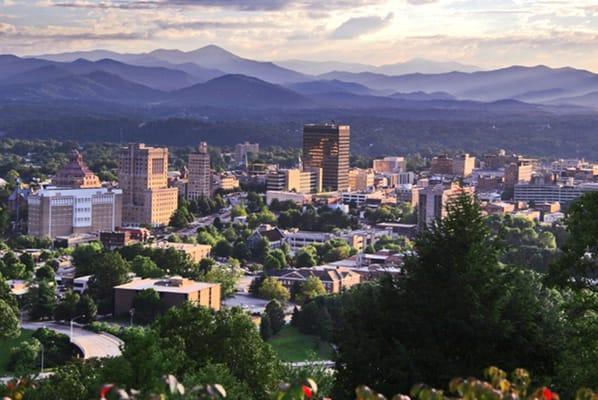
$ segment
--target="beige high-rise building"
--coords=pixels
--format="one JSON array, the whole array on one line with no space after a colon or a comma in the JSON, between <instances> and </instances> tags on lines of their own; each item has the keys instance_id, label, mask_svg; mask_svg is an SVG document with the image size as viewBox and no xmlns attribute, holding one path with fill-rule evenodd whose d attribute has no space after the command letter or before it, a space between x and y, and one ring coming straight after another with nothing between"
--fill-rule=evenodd
<instances>
[{"instance_id":1,"label":"beige high-rise building","mask_svg":"<svg viewBox=\"0 0 598 400\"><path fill-rule=\"evenodd\" d=\"M52 180L52 185L35 192L28 197L28 232L31 236L56 238L58 236L67 236L75 234L94 233L106 230L111 231L120 226L122 221L122 189L102 188L98 177L89 170L78 152L74 150L70 162L57 173Z\"/></svg>"},{"instance_id":2,"label":"beige high-rise building","mask_svg":"<svg viewBox=\"0 0 598 400\"><path fill-rule=\"evenodd\" d=\"M349 184L348 179L350 147L350 126L346 125L338 125L333 123L320 125L314 124L310 124L304 125L303 140L303 164L305 169L314 168L322 168L322 182L324 190L333 191L347 191Z\"/></svg>"},{"instance_id":3,"label":"beige high-rise building","mask_svg":"<svg viewBox=\"0 0 598 400\"><path fill-rule=\"evenodd\" d=\"M461 187L454 183L449 186L441 184L424 187L419 191L418 210L418 223L422 226L432 224L435 220L444 218L447 214L447 205L458 196L462 193L473 195L475 190L471 187Z\"/></svg>"},{"instance_id":4,"label":"beige high-rise building","mask_svg":"<svg viewBox=\"0 0 598 400\"><path fill-rule=\"evenodd\" d=\"M122 150L120 155L119 176L119 185L123 192L123 225L167 225L178 204L178 188L168 188L167 184L168 162L168 149L150 147L143 144L132 144Z\"/></svg>"},{"instance_id":5,"label":"beige high-rise building","mask_svg":"<svg viewBox=\"0 0 598 400\"><path fill-rule=\"evenodd\" d=\"M469 155L469 154L465 153L454 158L452 164L452 171L454 175L465 177L470 177L475 167L475 157Z\"/></svg>"},{"instance_id":6,"label":"beige high-rise building","mask_svg":"<svg viewBox=\"0 0 598 400\"><path fill-rule=\"evenodd\" d=\"M374 181L375 175L372 169L367 169L353 168L349 170L349 190L354 191L365 191L372 188L374 185Z\"/></svg>"},{"instance_id":7,"label":"beige high-rise building","mask_svg":"<svg viewBox=\"0 0 598 400\"><path fill-rule=\"evenodd\" d=\"M197 150L189 154L188 159L188 175L187 198L189 201L203 197L210 197L211 194L210 189L211 178L210 157L208 150L207 142L201 142Z\"/></svg>"},{"instance_id":8,"label":"beige high-rise building","mask_svg":"<svg viewBox=\"0 0 598 400\"><path fill-rule=\"evenodd\" d=\"M504 182L506 188L513 189L517 183L530 183L534 169L533 161L531 160L521 158L505 167L505 171Z\"/></svg>"}]
</instances>

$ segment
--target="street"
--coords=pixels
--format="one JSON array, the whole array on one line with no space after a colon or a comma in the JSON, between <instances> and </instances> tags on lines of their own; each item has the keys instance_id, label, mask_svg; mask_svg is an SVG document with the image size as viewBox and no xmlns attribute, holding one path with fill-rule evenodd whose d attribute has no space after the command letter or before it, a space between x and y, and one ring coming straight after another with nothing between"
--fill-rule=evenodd
<instances>
[{"instance_id":1,"label":"street","mask_svg":"<svg viewBox=\"0 0 598 400\"><path fill-rule=\"evenodd\" d=\"M73 337L72 342L82 351L84 359L97 358L106 358L117 357L121 355L121 348L123 341L111 335L103 333L96 333L76 327L73 327ZM20 326L24 329L34 330L45 327L59 333L70 336L70 327L67 325L62 325L51 322L25 322Z\"/></svg>"}]
</instances>

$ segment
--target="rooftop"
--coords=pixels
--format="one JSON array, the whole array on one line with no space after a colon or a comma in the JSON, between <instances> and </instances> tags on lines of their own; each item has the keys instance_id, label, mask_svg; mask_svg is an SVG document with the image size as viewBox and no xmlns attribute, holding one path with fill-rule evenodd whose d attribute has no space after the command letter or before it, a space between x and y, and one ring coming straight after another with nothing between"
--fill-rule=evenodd
<instances>
[{"instance_id":1,"label":"rooftop","mask_svg":"<svg viewBox=\"0 0 598 400\"><path fill-rule=\"evenodd\" d=\"M115 287L114 289L132 290L139 291L147 289L152 289L158 292L187 294L197 292L206 288L218 286L219 284L214 283L200 282L195 281L178 277L172 277L174 278L158 279L138 279Z\"/></svg>"}]
</instances>

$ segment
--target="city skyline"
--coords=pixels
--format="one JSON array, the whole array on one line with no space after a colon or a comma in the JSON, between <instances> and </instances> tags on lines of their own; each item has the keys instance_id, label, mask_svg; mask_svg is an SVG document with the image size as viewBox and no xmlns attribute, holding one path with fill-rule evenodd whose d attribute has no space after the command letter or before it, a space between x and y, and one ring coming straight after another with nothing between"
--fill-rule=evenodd
<instances>
[{"instance_id":1,"label":"city skyline","mask_svg":"<svg viewBox=\"0 0 598 400\"><path fill-rule=\"evenodd\" d=\"M0 52L27 55L103 48L123 52L144 52L159 48L176 48L187 51L211 44L222 46L244 57L275 61L293 59L359 62L365 60L375 65L399 62L418 57L441 61L456 61L484 68L494 68L514 64L529 65L570 66L598 71L598 6L590 0L557 1L549 0L445 0L339 0L330 2L271 0L262 0L253 2L205 0L106 1L80 0L40 0L32 4L13 0L2 0L0 11Z\"/></svg>"}]
</instances>

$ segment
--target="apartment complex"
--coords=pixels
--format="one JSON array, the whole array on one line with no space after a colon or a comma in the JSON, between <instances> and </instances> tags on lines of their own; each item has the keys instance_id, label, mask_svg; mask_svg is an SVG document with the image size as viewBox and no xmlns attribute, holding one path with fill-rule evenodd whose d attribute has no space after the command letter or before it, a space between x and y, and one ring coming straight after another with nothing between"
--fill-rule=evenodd
<instances>
[{"instance_id":1,"label":"apartment complex","mask_svg":"<svg viewBox=\"0 0 598 400\"><path fill-rule=\"evenodd\" d=\"M461 187L454 183L449 186L446 186L442 184L433 185L423 188L419 191L418 210L418 221L420 225L431 225L435 220L444 218L447 213L447 205L455 198L463 193L473 195L474 191L473 187Z\"/></svg>"},{"instance_id":2,"label":"apartment complex","mask_svg":"<svg viewBox=\"0 0 598 400\"><path fill-rule=\"evenodd\" d=\"M203 306L215 310L219 310L221 305L221 295L220 284L212 283L198 282L183 278L176 277L161 279L139 279L114 287L114 315L118 316L128 314L133 307L133 300L138 293L144 290L151 289L159 293L160 301L165 308L181 305L186 302L190 302L199 306Z\"/></svg>"},{"instance_id":3,"label":"apartment complex","mask_svg":"<svg viewBox=\"0 0 598 400\"><path fill-rule=\"evenodd\" d=\"M268 191L278 191L304 193L317 193L322 191L322 168L311 168L307 170L293 169L282 169L269 172L266 176L266 187Z\"/></svg>"},{"instance_id":4,"label":"apartment complex","mask_svg":"<svg viewBox=\"0 0 598 400\"><path fill-rule=\"evenodd\" d=\"M132 144L121 151L118 175L120 187L123 191L123 224L130 225L150 225L155 226L168 224L172 215L178 206L178 188L167 188L168 158L168 149L149 147L144 144Z\"/></svg>"},{"instance_id":5,"label":"apartment complex","mask_svg":"<svg viewBox=\"0 0 598 400\"><path fill-rule=\"evenodd\" d=\"M203 197L210 197L211 194L210 189L211 178L210 161L210 156L208 150L207 142L201 142L196 151L189 154L188 159L188 174L187 197L188 200L192 200Z\"/></svg>"},{"instance_id":6,"label":"apartment complex","mask_svg":"<svg viewBox=\"0 0 598 400\"><path fill-rule=\"evenodd\" d=\"M347 125L338 125L333 123L320 125L314 124L309 124L304 126L303 135L303 164L306 170L313 168L322 168L322 182L324 190L335 191L347 191L349 184L348 174L349 168L350 136L350 127Z\"/></svg>"},{"instance_id":7,"label":"apartment complex","mask_svg":"<svg viewBox=\"0 0 598 400\"><path fill-rule=\"evenodd\" d=\"M59 236L67 236L75 234L94 233L105 230L113 230L122 224L122 193L121 189L105 188L101 187L99 178L88 169L79 153L74 151L71 156L70 162L58 172L52 181L52 185L29 195L27 200L28 206L28 234L38 237L49 237L53 239Z\"/></svg>"}]
</instances>

